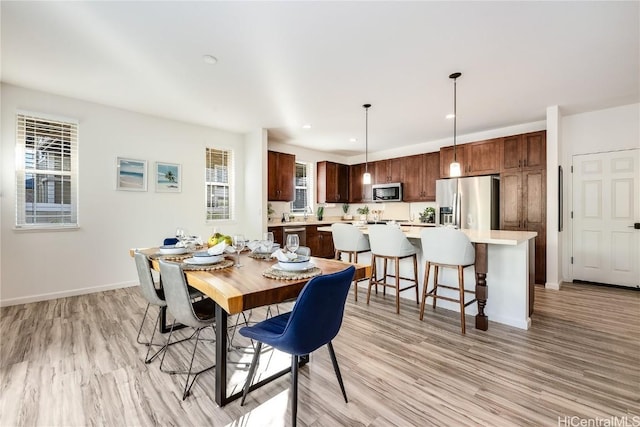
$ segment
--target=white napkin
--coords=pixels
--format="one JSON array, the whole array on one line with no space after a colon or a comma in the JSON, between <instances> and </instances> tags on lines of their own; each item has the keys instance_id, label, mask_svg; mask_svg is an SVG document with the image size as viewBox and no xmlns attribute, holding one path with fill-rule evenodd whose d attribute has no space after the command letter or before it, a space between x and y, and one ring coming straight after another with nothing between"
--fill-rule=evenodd
<instances>
[{"instance_id":1,"label":"white napkin","mask_svg":"<svg viewBox=\"0 0 640 427\"><path fill-rule=\"evenodd\" d=\"M197 236L188 236L177 242L175 246L176 248L182 247L189 248L194 246L203 245L204 243L201 237Z\"/></svg>"},{"instance_id":2,"label":"white napkin","mask_svg":"<svg viewBox=\"0 0 640 427\"><path fill-rule=\"evenodd\" d=\"M211 255L219 255L223 254L223 253L227 247L227 243L223 240L214 246L210 248L209 248L207 252Z\"/></svg>"},{"instance_id":3,"label":"white napkin","mask_svg":"<svg viewBox=\"0 0 640 427\"><path fill-rule=\"evenodd\" d=\"M281 249L278 249L271 255L276 257L279 261L289 261L297 258L297 254L289 252L284 253Z\"/></svg>"},{"instance_id":4,"label":"white napkin","mask_svg":"<svg viewBox=\"0 0 640 427\"><path fill-rule=\"evenodd\" d=\"M247 247L253 252L259 251L264 252L264 248L261 241L255 240L254 240L247 243Z\"/></svg>"}]
</instances>

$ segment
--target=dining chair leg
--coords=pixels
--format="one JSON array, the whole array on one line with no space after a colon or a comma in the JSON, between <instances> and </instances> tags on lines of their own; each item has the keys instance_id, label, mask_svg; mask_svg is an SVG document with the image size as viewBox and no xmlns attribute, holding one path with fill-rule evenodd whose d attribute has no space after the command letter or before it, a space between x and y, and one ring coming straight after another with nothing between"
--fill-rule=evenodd
<instances>
[{"instance_id":1,"label":"dining chair leg","mask_svg":"<svg viewBox=\"0 0 640 427\"><path fill-rule=\"evenodd\" d=\"M138 344L141 344L150 345L150 342L144 342L140 341L140 336L145 322L150 305L150 303L147 303L147 304L143 318L140 325L136 340Z\"/></svg>"},{"instance_id":2,"label":"dining chair leg","mask_svg":"<svg viewBox=\"0 0 640 427\"><path fill-rule=\"evenodd\" d=\"M291 369L292 373L291 386L292 390L291 399L291 403L292 421L291 425L294 427L297 425L297 402L298 372L299 356L295 355L292 355L292 362Z\"/></svg>"},{"instance_id":3,"label":"dining chair leg","mask_svg":"<svg viewBox=\"0 0 640 427\"><path fill-rule=\"evenodd\" d=\"M147 351L145 357L145 363L148 364L152 362L162 351L166 350L167 346L167 344L161 345L161 347L153 356L149 357L150 349L151 351L151 346L154 345L153 342L158 324L160 320L160 311L159 311L155 321L151 338L148 344L147 343L148 346Z\"/></svg>"},{"instance_id":4,"label":"dining chair leg","mask_svg":"<svg viewBox=\"0 0 640 427\"><path fill-rule=\"evenodd\" d=\"M262 342L258 341L255 350L254 356L244 385L243 394L240 405L243 406L250 387L254 377L259 360L262 344Z\"/></svg>"},{"instance_id":5,"label":"dining chair leg","mask_svg":"<svg viewBox=\"0 0 640 427\"><path fill-rule=\"evenodd\" d=\"M327 343L327 344L332 362L342 393L346 404L348 401L346 393L341 374L336 357L333 346L331 341Z\"/></svg>"}]
</instances>

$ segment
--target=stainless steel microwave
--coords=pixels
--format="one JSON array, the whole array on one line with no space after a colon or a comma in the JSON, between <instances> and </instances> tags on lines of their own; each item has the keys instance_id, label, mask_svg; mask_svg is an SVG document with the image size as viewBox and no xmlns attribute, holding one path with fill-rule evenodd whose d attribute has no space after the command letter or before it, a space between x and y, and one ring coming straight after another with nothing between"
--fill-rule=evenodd
<instances>
[{"instance_id":1,"label":"stainless steel microwave","mask_svg":"<svg viewBox=\"0 0 640 427\"><path fill-rule=\"evenodd\" d=\"M384 184L376 184L372 185L372 198L374 202L402 202L402 183L386 183Z\"/></svg>"}]
</instances>

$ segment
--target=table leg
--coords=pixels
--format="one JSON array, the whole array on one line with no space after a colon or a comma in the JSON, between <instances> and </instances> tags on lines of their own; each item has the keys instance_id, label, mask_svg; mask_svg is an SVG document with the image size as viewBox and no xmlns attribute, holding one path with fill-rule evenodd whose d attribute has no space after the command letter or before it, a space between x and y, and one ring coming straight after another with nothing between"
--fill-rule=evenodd
<instances>
[{"instance_id":1,"label":"table leg","mask_svg":"<svg viewBox=\"0 0 640 427\"><path fill-rule=\"evenodd\" d=\"M475 318L475 328L484 331L488 330L488 318L484 312L488 295L486 281L486 277L488 265L488 245L485 243L476 243L475 246L476 256L475 261L476 283L475 289L478 308L478 313Z\"/></svg>"},{"instance_id":2,"label":"table leg","mask_svg":"<svg viewBox=\"0 0 640 427\"><path fill-rule=\"evenodd\" d=\"M228 314L220 305L216 304L215 308L216 322L216 352L215 359L216 363L215 374L215 402L221 407L243 396L241 390L227 397L227 356L228 342L227 338ZM250 391L258 388L290 372L291 368L290 366L254 384L250 387ZM309 360L309 355L301 356L299 366L305 365Z\"/></svg>"}]
</instances>

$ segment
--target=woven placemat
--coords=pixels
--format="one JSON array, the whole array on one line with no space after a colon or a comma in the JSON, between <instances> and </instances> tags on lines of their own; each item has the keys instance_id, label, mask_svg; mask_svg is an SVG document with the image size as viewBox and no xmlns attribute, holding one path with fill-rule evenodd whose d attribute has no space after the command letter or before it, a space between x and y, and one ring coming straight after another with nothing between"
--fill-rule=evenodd
<instances>
[{"instance_id":1,"label":"woven placemat","mask_svg":"<svg viewBox=\"0 0 640 427\"><path fill-rule=\"evenodd\" d=\"M263 272L263 276L274 279L283 280L296 280L310 278L321 274L321 269L317 267L313 267L307 270L301 271L291 271L281 270L271 267Z\"/></svg>"},{"instance_id":2,"label":"woven placemat","mask_svg":"<svg viewBox=\"0 0 640 427\"><path fill-rule=\"evenodd\" d=\"M159 259L167 261L181 261L187 258L189 258L193 256L192 252L188 252L184 254L165 254L157 253L150 256L149 258L154 259Z\"/></svg>"},{"instance_id":3,"label":"woven placemat","mask_svg":"<svg viewBox=\"0 0 640 427\"><path fill-rule=\"evenodd\" d=\"M259 253L253 252L247 255L251 258L262 260L273 260L275 259L271 254L267 253Z\"/></svg>"},{"instance_id":4,"label":"woven placemat","mask_svg":"<svg viewBox=\"0 0 640 427\"><path fill-rule=\"evenodd\" d=\"M224 269L234 265L234 261L230 259L225 259L217 263L206 265L201 265L182 263L181 265L183 270L188 271L207 271Z\"/></svg>"}]
</instances>

